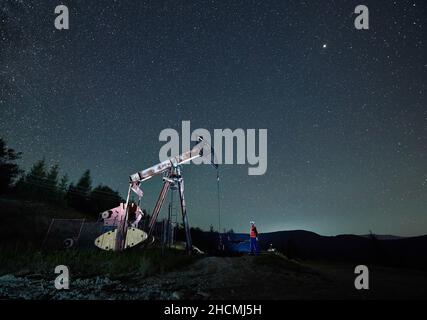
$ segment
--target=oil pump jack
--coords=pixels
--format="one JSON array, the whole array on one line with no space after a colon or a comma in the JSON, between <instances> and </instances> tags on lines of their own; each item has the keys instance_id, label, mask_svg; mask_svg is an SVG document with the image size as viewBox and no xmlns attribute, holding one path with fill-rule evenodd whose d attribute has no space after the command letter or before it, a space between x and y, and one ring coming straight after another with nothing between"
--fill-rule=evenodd
<instances>
[{"instance_id":1,"label":"oil pump jack","mask_svg":"<svg viewBox=\"0 0 427 320\"><path fill-rule=\"evenodd\" d=\"M129 187L127 195L126 202L115 208L106 211L101 214L104 221L104 226L108 226L114 228L95 239L95 245L104 250L108 250L121 251L144 241L148 244L154 242L153 232L161 209L168 191L172 188L177 190L179 196L182 218L186 239L186 250L187 254L191 254L192 248L192 242L184 194L184 180L181 166L197 158L210 156L209 162L218 170L218 166L213 160L215 156L213 148L199 136L197 144L190 150L162 162L149 168L130 175ZM163 185L154 208L146 231L138 229L138 223L143 214L139 206L143 193L141 187L141 183L161 174L163 174ZM135 209L135 204L130 204L130 197L132 191L138 196L138 202ZM129 215L131 211L136 214L136 218L133 223L129 223ZM217 179L219 182L219 177L217 173Z\"/></svg>"}]
</instances>

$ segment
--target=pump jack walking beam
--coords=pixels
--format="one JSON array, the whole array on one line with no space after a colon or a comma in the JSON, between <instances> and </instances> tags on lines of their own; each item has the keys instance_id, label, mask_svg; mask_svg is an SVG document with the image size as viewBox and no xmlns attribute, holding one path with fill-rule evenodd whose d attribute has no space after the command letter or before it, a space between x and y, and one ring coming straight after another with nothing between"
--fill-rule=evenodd
<instances>
[{"instance_id":1,"label":"pump jack walking beam","mask_svg":"<svg viewBox=\"0 0 427 320\"><path fill-rule=\"evenodd\" d=\"M130 176L130 181L134 183L140 183L150 179L155 176L163 173L169 170L173 167L177 167L178 166L189 162L204 155L204 149L210 152L203 140L199 137L199 143L193 147L190 151L185 152L180 155L174 157L149 168L138 172Z\"/></svg>"}]
</instances>

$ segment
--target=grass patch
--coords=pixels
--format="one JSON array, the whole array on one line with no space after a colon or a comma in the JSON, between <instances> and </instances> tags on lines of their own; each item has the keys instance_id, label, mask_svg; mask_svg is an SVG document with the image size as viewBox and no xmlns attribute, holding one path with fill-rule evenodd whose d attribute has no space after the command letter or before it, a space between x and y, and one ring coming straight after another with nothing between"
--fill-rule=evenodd
<instances>
[{"instance_id":1,"label":"grass patch","mask_svg":"<svg viewBox=\"0 0 427 320\"><path fill-rule=\"evenodd\" d=\"M126 276L130 274L134 275L147 276L157 273L162 273L178 269L188 265L195 261L196 257L184 255L183 251L171 250L166 250L162 256L161 250L155 248L143 250L133 250L122 252L90 251L77 250L47 251L36 251L28 249L20 249L17 247L13 249L9 248L0 249L0 274L45 274L53 275L54 269L57 265L64 265L68 266L71 274L78 277L89 277L99 275L107 275L113 278L118 277Z\"/></svg>"}]
</instances>

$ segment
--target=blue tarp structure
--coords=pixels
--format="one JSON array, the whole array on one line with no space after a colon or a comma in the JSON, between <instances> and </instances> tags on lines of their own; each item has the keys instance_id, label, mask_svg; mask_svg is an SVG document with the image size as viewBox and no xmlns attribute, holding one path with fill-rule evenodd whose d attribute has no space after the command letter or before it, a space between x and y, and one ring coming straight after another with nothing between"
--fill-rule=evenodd
<instances>
[{"instance_id":1,"label":"blue tarp structure","mask_svg":"<svg viewBox=\"0 0 427 320\"><path fill-rule=\"evenodd\" d=\"M228 234L223 234L223 242L225 246L226 251L240 253L249 253L250 251L250 241L249 234L235 233L226 233Z\"/></svg>"}]
</instances>

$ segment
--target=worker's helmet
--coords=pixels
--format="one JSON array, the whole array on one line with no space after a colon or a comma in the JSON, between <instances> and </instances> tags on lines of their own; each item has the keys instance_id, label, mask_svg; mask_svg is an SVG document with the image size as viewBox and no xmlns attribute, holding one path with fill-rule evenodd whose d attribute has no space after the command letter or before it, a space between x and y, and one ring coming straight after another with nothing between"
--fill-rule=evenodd
<instances>
[{"instance_id":1,"label":"worker's helmet","mask_svg":"<svg viewBox=\"0 0 427 320\"><path fill-rule=\"evenodd\" d=\"M255 225L255 222L254 221L250 221L251 226L252 225Z\"/></svg>"}]
</instances>

